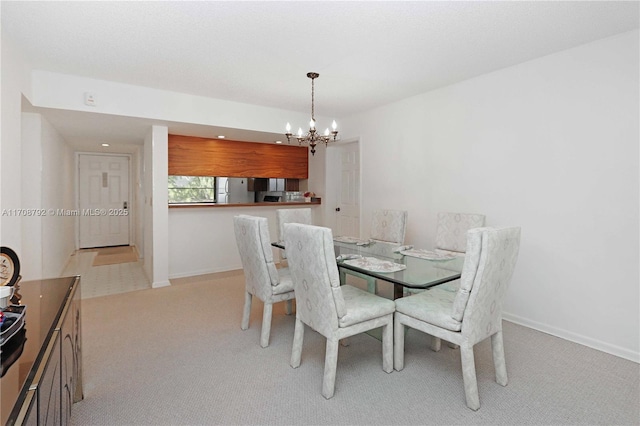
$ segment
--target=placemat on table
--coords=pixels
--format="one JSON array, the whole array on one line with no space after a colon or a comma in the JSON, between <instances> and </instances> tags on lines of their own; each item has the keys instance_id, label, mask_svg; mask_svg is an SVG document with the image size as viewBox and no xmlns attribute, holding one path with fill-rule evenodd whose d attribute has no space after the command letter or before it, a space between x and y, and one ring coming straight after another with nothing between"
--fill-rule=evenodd
<instances>
[{"instance_id":1,"label":"placemat on table","mask_svg":"<svg viewBox=\"0 0 640 426\"><path fill-rule=\"evenodd\" d=\"M428 260L450 260L456 258L456 256L448 254L441 254L433 251L422 249L411 249L409 250L404 250L399 252L403 255L420 258Z\"/></svg>"},{"instance_id":2,"label":"placemat on table","mask_svg":"<svg viewBox=\"0 0 640 426\"><path fill-rule=\"evenodd\" d=\"M406 269L406 265L404 265L388 261L382 260L372 257L362 257L364 258L346 260L343 263L363 269L368 270L374 272L379 272L386 273L395 272Z\"/></svg>"},{"instance_id":3,"label":"placemat on table","mask_svg":"<svg viewBox=\"0 0 640 426\"><path fill-rule=\"evenodd\" d=\"M337 236L333 238L334 241L339 242L350 244L365 244L371 242L368 240L364 240L359 238L347 236Z\"/></svg>"}]
</instances>

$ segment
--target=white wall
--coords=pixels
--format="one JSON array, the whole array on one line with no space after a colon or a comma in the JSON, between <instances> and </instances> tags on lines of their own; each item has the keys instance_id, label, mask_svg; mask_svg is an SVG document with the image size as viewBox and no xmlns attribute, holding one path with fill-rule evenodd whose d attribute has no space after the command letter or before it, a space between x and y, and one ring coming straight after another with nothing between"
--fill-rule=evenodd
<instances>
[{"instance_id":1,"label":"white wall","mask_svg":"<svg viewBox=\"0 0 640 426\"><path fill-rule=\"evenodd\" d=\"M143 161L142 172L143 178L142 182L143 210L143 222L140 224L142 228L143 244L142 243L143 253L143 267L145 274L151 283L153 280L153 231L152 188L153 184L152 179L152 172L153 168L152 159L152 132L150 128L145 137L143 151Z\"/></svg>"},{"instance_id":2,"label":"white wall","mask_svg":"<svg viewBox=\"0 0 640 426\"><path fill-rule=\"evenodd\" d=\"M75 194L75 160L73 151L67 143L46 119L41 118L42 123L41 144L42 170L37 181L42 186L42 208L48 212L42 219L42 278L57 277L61 276L70 256L75 251L76 235L75 230L78 217L74 216L67 216L57 213L62 210L71 211L76 209Z\"/></svg>"},{"instance_id":3,"label":"white wall","mask_svg":"<svg viewBox=\"0 0 640 426\"><path fill-rule=\"evenodd\" d=\"M194 207L169 209L169 244L170 249L169 264L169 278L175 278L233 270L242 268L241 262L235 240L233 225L233 216L243 214L264 217L268 218L271 241L277 241L276 210L280 207L274 206L203 208ZM311 204L313 222L319 224L321 220L321 206ZM279 260L279 249L274 249L274 260Z\"/></svg>"},{"instance_id":4,"label":"white wall","mask_svg":"<svg viewBox=\"0 0 640 426\"><path fill-rule=\"evenodd\" d=\"M20 272L24 281L29 280L60 276L75 248L75 223L76 217L60 214L60 210L71 211L75 210L73 154L66 142L45 118L36 113L21 113L21 142L19 146L21 151L18 178L11 176L11 182L20 186L20 214L13 216L14 209L6 206L2 216L17 218L20 228L20 248L19 257L21 265Z\"/></svg>"},{"instance_id":5,"label":"white wall","mask_svg":"<svg viewBox=\"0 0 640 426\"><path fill-rule=\"evenodd\" d=\"M152 178L151 185L151 207L153 218L151 243L152 241L153 271L152 287L160 287L170 285L169 278L169 257L170 249L168 237L169 224L168 219L168 129L164 126L152 126L151 133ZM180 248L184 249L190 246Z\"/></svg>"},{"instance_id":6,"label":"white wall","mask_svg":"<svg viewBox=\"0 0 640 426\"><path fill-rule=\"evenodd\" d=\"M252 130L266 132L283 133L286 121L306 123L310 119L308 114L210 98L113 82L91 78L62 74L41 70L34 70L31 75L32 81L32 96L30 100L34 106L143 118ZM98 100L97 106L84 106L84 94L87 90L93 92ZM318 122L332 122L328 118L317 116Z\"/></svg>"},{"instance_id":7,"label":"white wall","mask_svg":"<svg viewBox=\"0 0 640 426\"><path fill-rule=\"evenodd\" d=\"M139 257L144 258L144 173L144 145L136 148L132 156L131 168L132 184L132 190L133 198L131 203L132 207L131 211L133 216L131 221L133 242L137 249Z\"/></svg>"},{"instance_id":8,"label":"white wall","mask_svg":"<svg viewBox=\"0 0 640 426\"><path fill-rule=\"evenodd\" d=\"M390 207L409 210L407 242L427 249L433 246L437 211L484 213L490 226L515 225L523 227L520 257L504 309L505 318L640 362L639 291L639 53L638 30L511 67L405 100L343 120L343 137L361 137L363 227L368 226L373 208Z\"/></svg>"},{"instance_id":9,"label":"white wall","mask_svg":"<svg viewBox=\"0 0 640 426\"><path fill-rule=\"evenodd\" d=\"M42 183L39 177L42 173L42 121L41 115L34 113L22 113L21 118L21 156L20 179L13 179L21 184L21 208L42 209ZM21 266L20 274L25 281L35 279L42 278L43 262L42 216L25 216L20 218L22 250L19 255Z\"/></svg>"},{"instance_id":10,"label":"white wall","mask_svg":"<svg viewBox=\"0 0 640 426\"><path fill-rule=\"evenodd\" d=\"M49 123L38 114L22 114L23 95L28 98L31 94L30 68L10 40L3 33L1 45L2 72L1 77L1 87L0 174L1 178L0 207L6 214L1 215L0 241L3 246L8 246L15 250L21 262L21 274L24 280L35 279L60 275L74 247L73 218L57 218L47 212L46 216L11 215L10 211L56 208L73 208L73 170L71 153L66 143Z\"/></svg>"},{"instance_id":11,"label":"white wall","mask_svg":"<svg viewBox=\"0 0 640 426\"><path fill-rule=\"evenodd\" d=\"M75 248L75 229L76 217L62 214L59 211L71 211L75 210L74 193L74 181L73 152L66 142L45 118L35 113L22 113L22 157L21 172L22 210L32 213L21 217L22 248L21 265L21 274L25 280L60 276Z\"/></svg>"},{"instance_id":12,"label":"white wall","mask_svg":"<svg viewBox=\"0 0 640 426\"><path fill-rule=\"evenodd\" d=\"M0 79L1 88L0 129L0 209L15 209L22 208L21 173L21 104L22 94L30 94L30 87L29 68L19 53L14 47L9 38L2 34L1 43L1 59L2 63ZM0 241L3 246L11 247L21 258L22 252L21 218L16 216L1 215L0 220Z\"/></svg>"},{"instance_id":13,"label":"white wall","mask_svg":"<svg viewBox=\"0 0 640 426\"><path fill-rule=\"evenodd\" d=\"M222 208L169 208L169 219L170 223L169 242L171 253L169 260L170 277L175 278L238 269L242 267L235 240L233 224L233 215L244 214L266 217L269 222L270 233L273 242L277 240L276 233L275 208L267 207L226 207ZM189 251L184 249L190 247Z\"/></svg>"}]
</instances>

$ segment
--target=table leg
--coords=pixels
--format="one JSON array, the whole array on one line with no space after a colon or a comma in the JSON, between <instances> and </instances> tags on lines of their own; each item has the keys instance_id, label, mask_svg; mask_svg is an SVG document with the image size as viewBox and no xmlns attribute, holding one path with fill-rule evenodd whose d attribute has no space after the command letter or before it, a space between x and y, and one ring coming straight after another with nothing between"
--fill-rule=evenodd
<instances>
[{"instance_id":1,"label":"table leg","mask_svg":"<svg viewBox=\"0 0 640 426\"><path fill-rule=\"evenodd\" d=\"M394 300L397 299L402 298L403 296L404 291L404 287L398 284L394 284L394 297L393 295Z\"/></svg>"}]
</instances>

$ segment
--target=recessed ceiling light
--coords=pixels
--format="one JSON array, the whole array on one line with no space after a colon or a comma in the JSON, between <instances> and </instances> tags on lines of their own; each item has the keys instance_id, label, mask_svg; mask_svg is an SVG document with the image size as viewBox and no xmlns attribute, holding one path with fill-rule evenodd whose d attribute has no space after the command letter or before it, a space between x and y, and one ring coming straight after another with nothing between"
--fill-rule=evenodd
<instances>
[{"instance_id":1,"label":"recessed ceiling light","mask_svg":"<svg viewBox=\"0 0 640 426\"><path fill-rule=\"evenodd\" d=\"M281 144L283 142L279 140L278 140L274 142L277 144Z\"/></svg>"},{"instance_id":2,"label":"recessed ceiling light","mask_svg":"<svg viewBox=\"0 0 640 426\"><path fill-rule=\"evenodd\" d=\"M218 135L217 137L220 139L224 139L226 137L223 135Z\"/></svg>"},{"instance_id":3,"label":"recessed ceiling light","mask_svg":"<svg viewBox=\"0 0 640 426\"><path fill-rule=\"evenodd\" d=\"M110 146L110 144L106 143L102 143L101 146L106 147Z\"/></svg>"}]
</instances>

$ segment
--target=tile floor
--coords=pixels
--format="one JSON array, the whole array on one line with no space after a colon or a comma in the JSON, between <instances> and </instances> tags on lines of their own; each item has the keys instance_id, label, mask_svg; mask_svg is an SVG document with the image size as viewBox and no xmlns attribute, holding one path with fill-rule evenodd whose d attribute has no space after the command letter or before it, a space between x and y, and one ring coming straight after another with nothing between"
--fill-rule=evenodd
<instances>
[{"instance_id":1,"label":"tile floor","mask_svg":"<svg viewBox=\"0 0 640 426\"><path fill-rule=\"evenodd\" d=\"M92 266L93 260L98 251L79 250L72 255L63 273L63 276L81 275L81 290L83 299L150 288L152 286L143 271L142 261L98 266Z\"/></svg>"}]
</instances>

